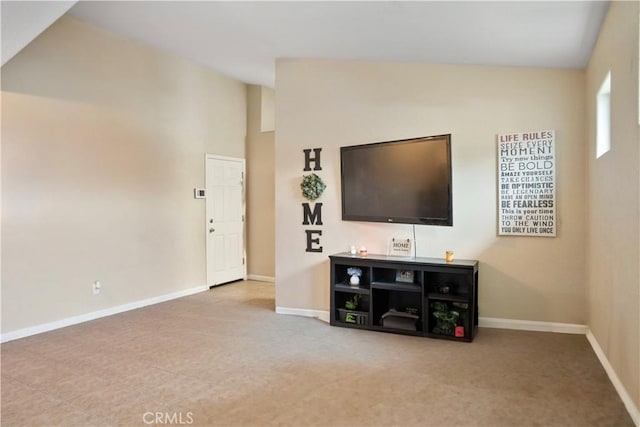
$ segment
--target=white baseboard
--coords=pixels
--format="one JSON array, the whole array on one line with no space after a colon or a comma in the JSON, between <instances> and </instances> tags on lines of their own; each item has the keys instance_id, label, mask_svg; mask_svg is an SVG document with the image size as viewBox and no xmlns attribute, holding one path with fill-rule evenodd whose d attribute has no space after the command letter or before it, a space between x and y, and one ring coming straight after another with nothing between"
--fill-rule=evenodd
<instances>
[{"instance_id":1,"label":"white baseboard","mask_svg":"<svg viewBox=\"0 0 640 427\"><path fill-rule=\"evenodd\" d=\"M316 318L329 324L330 320L329 311L304 309L294 308L280 307L276 307L276 313L280 314L293 315Z\"/></svg>"},{"instance_id":2,"label":"white baseboard","mask_svg":"<svg viewBox=\"0 0 640 427\"><path fill-rule=\"evenodd\" d=\"M249 280L267 282L275 283L275 279L274 277L258 275L249 274L248 276L247 274L247 280Z\"/></svg>"},{"instance_id":3,"label":"white baseboard","mask_svg":"<svg viewBox=\"0 0 640 427\"><path fill-rule=\"evenodd\" d=\"M562 323L547 322L510 319L479 317L479 327L509 329L518 330L535 331L561 333L578 334L586 334L588 330L586 325Z\"/></svg>"},{"instance_id":4,"label":"white baseboard","mask_svg":"<svg viewBox=\"0 0 640 427\"><path fill-rule=\"evenodd\" d=\"M6 342L73 325L139 308L179 298L209 290L209 286L200 286L196 287L142 300L113 307L80 315L44 324L17 330L0 335L0 342Z\"/></svg>"},{"instance_id":5,"label":"white baseboard","mask_svg":"<svg viewBox=\"0 0 640 427\"><path fill-rule=\"evenodd\" d=\"M534 331L577 334L586 334L588 330L587 325L533 321L527 321L512 319L493 318L479 317L479 327ZM329 323L329 311L281 307L276 307L276 313L280 314L295 315L306 317L314 317Z\"/></svg>"},{"instance_id":6,"label":"white baseboard","mask_svg":"<svg viewBox=\"0 0 640 427\"><path fill-rule=\"evenodd\" d=\"M640 411L631 398L626 389L618 377L601 347L592 332L589 330L586 334L587 339L591 345L595 353L606 372L614 387L618 393L627 410L636 426L640 426Z\"/></svg>"}]
</instances>

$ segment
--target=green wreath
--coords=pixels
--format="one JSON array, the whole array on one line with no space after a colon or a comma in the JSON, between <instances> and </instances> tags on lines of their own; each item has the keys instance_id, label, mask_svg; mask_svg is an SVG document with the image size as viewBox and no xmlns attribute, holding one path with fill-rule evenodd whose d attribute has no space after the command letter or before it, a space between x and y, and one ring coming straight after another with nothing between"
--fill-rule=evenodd
<instances>
[{"instance_id":1,"label":"green wreath","mask_svg":"<svg viewBox=\"0 0 640 427\"><path fill-rule=\"evenodd\" d=\"M311 175L304 175L300 186L303 196L307 199L313 201L320 197L326 187L324 183L321 178L314 173L309 174Z\"/></svg>"}]
</instances>

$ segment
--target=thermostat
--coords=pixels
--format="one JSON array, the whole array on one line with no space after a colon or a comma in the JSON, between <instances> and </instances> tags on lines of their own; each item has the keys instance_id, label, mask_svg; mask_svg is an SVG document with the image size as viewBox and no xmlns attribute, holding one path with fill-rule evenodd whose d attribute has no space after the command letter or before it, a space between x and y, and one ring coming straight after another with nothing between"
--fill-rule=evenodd
<instances>
[{"instance_id":1,"label":"thermostat","mask_svg":"<svg viewBox=\"0 0 640 427\"><path fill-rule=\"evenodd\" d=\"M194 188L194 198L198 199L202 199L206 198L206 193L205 189Z\"/></svg>"}]
</instances>

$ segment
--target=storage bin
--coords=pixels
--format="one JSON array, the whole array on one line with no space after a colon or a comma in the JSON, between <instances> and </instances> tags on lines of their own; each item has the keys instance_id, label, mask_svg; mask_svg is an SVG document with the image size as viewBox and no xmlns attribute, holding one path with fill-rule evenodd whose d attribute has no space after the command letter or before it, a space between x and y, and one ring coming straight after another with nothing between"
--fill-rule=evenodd
<instances>
[{"instance_id":1,"label":"storage bin","mask_svg":"<svg viewBox=\"0 0 640 427\"><path fill-rule=\"evenodd\" d=\"M368 313L359 311L344 309L338 308L339 316L339 321L346 323L362 325L368 325Z\"/></svg>"}]
</instances>

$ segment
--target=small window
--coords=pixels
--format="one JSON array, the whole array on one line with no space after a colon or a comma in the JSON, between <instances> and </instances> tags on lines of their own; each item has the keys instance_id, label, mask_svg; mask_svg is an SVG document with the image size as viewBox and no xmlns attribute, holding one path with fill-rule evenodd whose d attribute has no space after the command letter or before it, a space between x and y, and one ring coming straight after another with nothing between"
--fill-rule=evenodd
<instances>
[{"instance_id":1,"label":"small window","mask_svg":"<svg viewBox=\"0 0 640 427\"><path fill-rule=\"evenodd\" d=\"M596 114L597 122L596 149L596 158L600 157L609 151L611 147L611 72L609 71L603 81L597 94L596 105L597 103L597 110Z\"/></svg>"}]
</instances>

